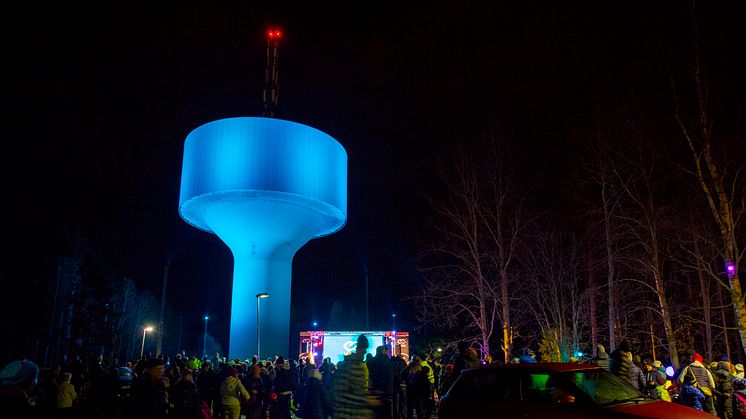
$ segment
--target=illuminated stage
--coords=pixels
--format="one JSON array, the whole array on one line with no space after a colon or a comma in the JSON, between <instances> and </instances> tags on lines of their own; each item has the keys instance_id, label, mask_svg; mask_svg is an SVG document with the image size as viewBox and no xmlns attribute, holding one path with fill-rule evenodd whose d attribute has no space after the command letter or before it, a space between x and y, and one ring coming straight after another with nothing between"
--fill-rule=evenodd
<instances>
[{"instance_id":1,"label":"illuminated stage","mask_svg":"<svg viewBox=\"0 0 746 419\"><path fill-rule=\"evenodd\" d=\"M390 356L401 355L408 363L409 359L409 332L387 331L306 331L300 333L300 349L301 357L307 357L312 354L315 363L320 364L324 358L331 357L331 362L335 364L342 360L344 356L355 351L358 336L363 334L367 337L369 345L367 352L375 355L376 347L383 345L388 347Z\"/></svg>"}]
</instances>

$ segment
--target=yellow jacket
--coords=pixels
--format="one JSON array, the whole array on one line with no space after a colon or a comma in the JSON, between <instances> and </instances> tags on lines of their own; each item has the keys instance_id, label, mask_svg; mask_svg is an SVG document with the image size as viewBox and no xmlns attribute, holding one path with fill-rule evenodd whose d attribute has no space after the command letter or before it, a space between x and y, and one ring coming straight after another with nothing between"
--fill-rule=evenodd
<instances>
[{"instance_id":1,"label":"yellow jacket","mask_svg":"<svg viewBox=\"0 0 746 419\"><path fill-rule=\"evenodd\" d=\"M67 408L72 407L73 403L77 398L77 394L73 385L69 382L65 381L58 385L57 389L56 398L56 408Z\"/></svg>"},{"instance_id":2,"label":"yellow jacket","mask_svg":"<svg viewBox=\"0 0 746 419\"><path fill-rule=\"evenodd\" d=\"M234 406L236 405L240 405L242 396L246 400L251 399L249 394L239 379L229 375L222 383L220 388L221 404Z\"/></svg>"}]
</instances>

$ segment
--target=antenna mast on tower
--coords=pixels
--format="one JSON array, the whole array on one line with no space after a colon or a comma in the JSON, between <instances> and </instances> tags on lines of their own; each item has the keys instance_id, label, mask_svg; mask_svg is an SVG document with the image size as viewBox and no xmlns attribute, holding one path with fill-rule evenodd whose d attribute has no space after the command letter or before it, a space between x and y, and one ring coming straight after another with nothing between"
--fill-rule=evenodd
<instances>
[{"instance_id":1,"label":"antenna mast on tower","mask_svg":"<svg viewBox=\"0 0 746 419\"><path fill-rule=\"evenodd\" d=\"M277 29L270 29L267 34L267 61L265 71L265 86L263 91L264 117L275 117L275 109L277 105L279 88L278 81L278 67L279 41L281 37L281 31Z\"/></svg>"}]
</instances>

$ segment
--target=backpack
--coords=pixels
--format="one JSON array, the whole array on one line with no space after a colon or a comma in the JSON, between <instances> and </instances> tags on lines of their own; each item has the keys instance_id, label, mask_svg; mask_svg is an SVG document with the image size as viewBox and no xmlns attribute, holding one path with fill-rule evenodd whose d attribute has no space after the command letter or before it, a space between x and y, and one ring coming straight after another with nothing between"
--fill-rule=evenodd
<instances>
[{"instance_id":1,"label":"backpack","mask_svg":"<svg viewBox=\"0 0 746 419\"><path fill-rule=\"evenodd\" d=\"M688 373L692 375L693 379L692 383L693 387L697 388L702 391L702 392L705 396L710 397L712 396L712 389L706 386L703 387L699 384L695 374L694 373L691 367L688 368Z\"/></svg>"}]
</instances>

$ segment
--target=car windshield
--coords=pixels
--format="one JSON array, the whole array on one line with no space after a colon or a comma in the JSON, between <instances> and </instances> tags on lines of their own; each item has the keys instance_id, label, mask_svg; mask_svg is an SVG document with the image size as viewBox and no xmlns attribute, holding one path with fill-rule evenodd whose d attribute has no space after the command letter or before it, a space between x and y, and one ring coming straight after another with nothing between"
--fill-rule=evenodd
<instances>
[{"instance_id":1,"label":"car windshield","mask_svg":"<svg viewBox=\"0 0 746 419\"><path fill-rule=\"evenodd\" d=\"M593 400L596 404L603 405L643 399L644 397L638 391L618 377L604 370L590 370L568 373L569 377L576 386Z\"/></svg>"}]
</instances>

